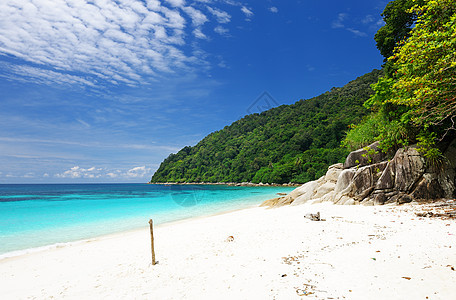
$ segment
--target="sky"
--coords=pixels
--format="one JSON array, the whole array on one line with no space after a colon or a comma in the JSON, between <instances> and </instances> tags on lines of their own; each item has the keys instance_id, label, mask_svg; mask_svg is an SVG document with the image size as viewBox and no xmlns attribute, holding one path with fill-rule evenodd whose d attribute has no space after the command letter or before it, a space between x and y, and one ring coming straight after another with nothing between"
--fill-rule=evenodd
<instances>
[{"instance_id":1,"label":"sky","mask_svg":"<svg viewBox=\"0 0 456 300\"><path fill-rule=\"evenodd\" d=\"M163 160L169 155L188 145L193 146L208 134L221 129L247 114L313 97L346 83L382 65L383 59L376 48L373 34L383 25L381 14L388 1L370 0L322 1L300 0L194 0L1 0L0 5L0 183L60 183L147 182Z\"/></svg>"}]
</instances>

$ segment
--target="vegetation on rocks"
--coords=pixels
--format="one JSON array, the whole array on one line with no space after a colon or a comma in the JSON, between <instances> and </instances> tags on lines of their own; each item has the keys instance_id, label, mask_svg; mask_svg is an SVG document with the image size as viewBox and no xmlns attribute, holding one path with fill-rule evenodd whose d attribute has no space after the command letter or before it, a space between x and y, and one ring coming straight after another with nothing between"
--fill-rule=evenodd
<instances>
[{"instance_id":1,"label":"vegetation on rocks","mask_svg":"<svg viewBox=\"0 0 456 300\"><path fill-rule=\"evenodd\" d=\"M445 139L450 140L455 132L454 120L456 115L456 3L452 0L445 0L433 1L397 0L392 2L402 3L402 7L411 7L406 10L409 16L416 16L415 26L409 30L402 40L395 39L396 46L390 57L387 57L391 72L386 72L373 87L375 94L363 105L367 108L372 110L372 114L358 125L353 127L344 141L345 145L352 149L362 147L376 140L381 140L380 147L385 151L417 143L421 152L431 165L441 165L443 157L439 147ZM379 50L384 45L380 43ZM412 25L407 23L408 28Z\"/></svg>"}]
</instances>

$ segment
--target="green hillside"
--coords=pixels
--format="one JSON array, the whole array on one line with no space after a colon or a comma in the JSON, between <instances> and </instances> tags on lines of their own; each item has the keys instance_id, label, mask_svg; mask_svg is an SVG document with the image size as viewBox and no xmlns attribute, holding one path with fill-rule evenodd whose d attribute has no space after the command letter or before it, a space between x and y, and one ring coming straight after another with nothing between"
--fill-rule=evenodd
<instances>
[{"instance_id":1,"label":"green hillside","mask_svg":"<svg viewBox=\"0 0 456 300\"><path fill-rule=\"evenodd\" d=\"M350 125L359 123L369 112L362 104L373 94L370 85L377 82L383 71L376 70L362 76L340 88L335 88L317 97L307 100L301 100L291 105L283 105L258 114L249 115L220 130L208 135L194 147L185 147L176 154L171 154L162 163L151 179L152 183L169 182L242 182L285 183L289 182L302 183L315 179L323 175L329 165L343 161L348 153L340 145Z\"/></svg>"}]
</instances>

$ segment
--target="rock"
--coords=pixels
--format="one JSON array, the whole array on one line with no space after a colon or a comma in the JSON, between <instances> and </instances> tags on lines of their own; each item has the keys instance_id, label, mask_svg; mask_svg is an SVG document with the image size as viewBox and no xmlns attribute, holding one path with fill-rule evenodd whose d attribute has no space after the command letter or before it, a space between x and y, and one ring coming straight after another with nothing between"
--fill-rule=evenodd
<instances>
[{"instance_id":1,"label":"rock","mask_svg":"<svg viewBox=\"0 0 456 300\"><path fill-rule=\"evenodd\" d=\"M411 197L417 200L433 200L442 198L445 196L445 192L438 179L436 174L425 173L419 181L414 190L411 194Z\"/></svg>"},{"instance_id":2,"label":"rock","mask_svg":"<svg viewBox=\"0 0 456 300\"><path fill-rule=\"evenodd\" d=\"M369 195L373 191L374 187L374 183L373 178L372 171L370 166L359 168L352 180L349 187L348 186L348 191L347 195L352 198L356 200L361 201Z\"/></svg>"},{"instance_id":3,"label":"rock","mask_svg":"<svg viewBox=\"0 0 456 300\"><path fill-rule=\"evenodd\" d=\"M297 188L286 196L265 201L262 206L274 207L292 204L297 205L308 202L315 203L330 201L336 204L351 205L355 204L372 205L379 205L393 203L399 204L406 203L416 200L433 200L446 197L451 198L456 195L456 139L447 148L444 154L449 162L439 174L431 169L427 170L424 158L413 146L399 149L391 161L379 161L385 157L378 149L378 143L371 144L369 148L378 151L374 154L368 149L361 149L353 152L348 156L344 165L338 164L330 166L324 176L315 181L309 182Z\"/></svg>"},{"instance_id":4,"label":"rock","mask_svg":"<svg viewBox=\"0 0 456 300\"><path fill-rule=\"evenodd\" d=\"M342 204L345 205L355 205L356 203L354 199L350 198L349 198Z\"/></svg>"},{"instance_id":5,"label":"rock","mask_svg":"<svg viewBox=\"0 0 456 300\"><path fill-rule=\"evenodd\" d=\"M328 181L323 184L317 189L315 194L312 197L313 199L320 198L333 191L336 185L334 182Z\"/></svg>"},{"instance_id":6,"label":"rock","mask_svg":"<svg viewBox=\"0 0 456 300\"><path fill-rule=\"evenodd\" d=\"M335 195L334 191L331 191L320 198L322 202L325 202L332 201Z\"/></svg>"},{"instance_id":7,"label":"rock","mask_svg":"<svg viewBox=\"0 0 456 300\"><path fill-rule=\"evenodd\" d=\"M355 204L355 200L354 199L344 195L340 196L340 195L334 198L334 204L341 205L345 205L347 202L347 205L351 204Z\"/></svg>"},{"instance_id":8,"label":"rock","mask_svg":"<svg viewBox=\"0 0 456 300\"><path fill-rule=\"evenodd\" d=\"M377 181L381 176L387 165L387 162L382 162L366 166L359 168L355 171L352 169L348 169L352 171L345 170L342 172L335 189L336 193L345 194L350 197L358 201L361 201L368 197L375 187L377 183ZM355 172L348 186L344 190L340 191L344 186L348 180L352 175L353 171Z\"/></svg>"},{"instance_id":9,"label":"rock","mask_svg":"<svg viewBox=\"0 0 456 300\"><path fill-rule=\"evenodd\" d=\"M376 142L362 149L357 150L352 152L348 155L344 164L344 169L346 169L357 166L359 167L364 166L369 164L373 164L377 163L381 161L385 158L385 154L378 148L379 142Z\"/></svg>"},{"instance_id":10,"label":"rock","mask_svg":"<svg viewBox=\"0 0 456 300\"><path fill-rule=\"evenodd\" d=\"M365 206L374 206L375 204L373 200L372 199L368 199L368 200L362 202L361 204Z\"/></svg>"},{"instance_id":11,"label":"rock","mask_svg":"<svg viewBox=\"0 0 456 300\"><path fill-rule=\"evenodd\" d=\"M376 184L375 190L382 190L393 189L395 180L396 164L394 160L388 162L386 167Z\"/></svg>"},{"instance_id":12,"label":"rock","mask_svg":"<svg viewBox=\"0 0 456 300\"><path fill-rule=\"evenodd\" d=\"M445 193L445 198L454 198L456 195L456 138L448 147L444 153L445 158L447 163L443 171L438 175L438 180L441 186Z\"/></svg>"},{"instance_id":13,"label":"rock","mask_svg":"<svg viewBox=\"0 0 456 300\"><path fill-rule=\"evenodd\" d=\"M313 197L316 191L323 182L322 178L319 179L319 180L308 182L299 188L294 190L290 195L295 196L297 196L296 197L292 203L292 205L297 205L305 203L316 197Z\"/></svg>"},{"instance_id":14,"label":"rock","mask_svg":"<svg viewBox=\"0 0 456 300\"><path fill-rule=\"evenodd\" d=\"M409 203L413 201L413 198L406 194L402 194L398 199L396 202L398 203L396 204L400 204Z\"/></svg>"},{"instance_id":15,"label":"rock","mask_svg":"<svg viewBox=\"0 0 456 300\"><path fill-rule=\"evenodd\" d=\"M313 199L309 200L308 204L309 203L312 204L323 203L324 201L324 199L322 198L316 198L318 199Z\"/></svg>"},{"instance_id":16,"label":"rock","mask_svg":"<svg viewBox=\"0 0 456 300\"><path fill-rule=\"evenodd\" d=\"M385 193L381 193L374 195L373 198L372 198L375 205L382 205L387 201L387 197L386 197Z\"/></svg>"},{"instance_id":17,"label":"rock","mask_svg":"<svg viewBox=\"0 0 456 300\"><path fill-rule=\"evenodd\" d=\"M418 152L415 148L409 147L407 149L403 148L399 149L393 159L395 162L395 177L394 186L395 190L400 191L406 193L410 192L412 188L425 171L425 163L423 158Z\"/></svg>"},{"instance_id":18,"label":"rock","mask_svg":"<svg viewBox=\"0 0 456 300\"><path fill-rule=\"evenodd\" d=\"M334 190L336 194L337 194L341 192L347 188L350 184L356 172L356 170L354 169L346 169L341 172L339 176Z\"/></svg>"},{"instance_id":19,"label":"rock","mask_svg":"<svg viewBox=\"0 0 456 300\"><path fill-rule=\"evenodd\" d=\"M342 172L343 168L343 164L339 164L336 164L329 167L327 172L325 176L325 181L337 182L339 175Z\"/></svg>"},{"instance_id":20,"label":"rock","mask_svg":"<svg viewBox=\"0 0 456 300\"><path fill-rule=\"evenodd\" d=\"M324 219L321 219L320 216L320 212L318 212L315 214L309 213L304 216L304 218L310 219L312 221L324 221Z\"/></svg>"},{"instance_id":21,"label":"rock","mask_svg":"<svg viewBox=\"0 0 456 300\"><path fill-rule=\"evenodd\" d=\"M286 197L279 197L277 198L267 200L260 204L260 207L272 207L276 206L279 201L284 198Z\"/></svg>"},{"instance_id":22,"label":"rock","mask_svg":"<svg viewBox=\"0 0 456 300\"><path fill-rule=\"evenodd\" d=\"M439 174L438 175L438 180L439 184L444 192L444 197L447 198L454 198L456 195L455 191L456 193L455 176L456 178L455 169L453 168L446 168Z\"/></svg>"}]
</instances>

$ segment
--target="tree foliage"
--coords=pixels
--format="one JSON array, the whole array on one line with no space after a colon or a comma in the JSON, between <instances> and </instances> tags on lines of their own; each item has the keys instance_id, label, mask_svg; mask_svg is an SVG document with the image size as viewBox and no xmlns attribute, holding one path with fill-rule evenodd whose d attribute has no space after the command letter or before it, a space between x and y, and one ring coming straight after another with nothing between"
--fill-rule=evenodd
<instances>
[{"instance_id":1,"label":"tree foliage","mask_svg":"<svg viewBox=\"0 0 456 300\"><path fill-rule=\"evenodd\" d=\"M348 151L339 146L349 125L360 121L369 111L361 105L373 94L370 85L378 80L381 71L375 70L339 88L334 88L329 92L308 100L301 100L291 105L283 105L259 114L248 115L221 130L210 134L193 147L185 147L176 154L172 154L164 160L150 182L243 182L247 181L269 183L283 183L290 182L303 183L323 176L329 165L344 161Z\"/></svg>"},{"instance_id":2,"label":"tree foliage","mask_svg":"<svg viewBox=\"0 0 456 300\"><path fill-rule=\"evenodd\" d=\"M410 32L417 18L416 12L410 10L413 6L417 4L417 1L410 0L396 0L388 3L381 15L385 23L385 25L378 30L374 38L377 44L377 47L382 55L387 59L393 55L394 50L400 42L406 39L410 36Z\"/></svg>"},{"instance_id":3,"label":"tree foliage","mask_svg":"<svg viewBox=\"0 0 456 300\"><path fill-rule=\"evenodd\" d=\"M406 117L412 121L415 125L421 127L438 126L444 124L446 120L453 117L456 112L456 2L451 0L441 0L437 1L425 1L425 6L415 6L412 10L420 16L410 38L399 47L395 55L389 59L394 60L397 70L397 78L392 86L392 97L388 102L410 108Z\"/></svg>"},{"instance_id":4,"label":"tree foliage","mask_svg":"<svg viewBox=\"0 0 456 300\"><path fill-rule=\"evenodd\" d=\"M396 71L392 74L387 74L372 86L375 93L365 104L366 108L372 109L373 113L358 126L354 126L344 142L347 146L354 145L360 146L379 139L384 150L414 143L418 143L420 151L431 161L438 161L442 157L437 145L449 132L454 130L454 118L456 114L456 2L452 0L426 0L412 2L416 4L408 12L417 16L416 26L410 31L409 38L399 43L389 60ZM359 135L363 132L369 132L370 136L362 140Z\"/></svg>"}]
</instances>

